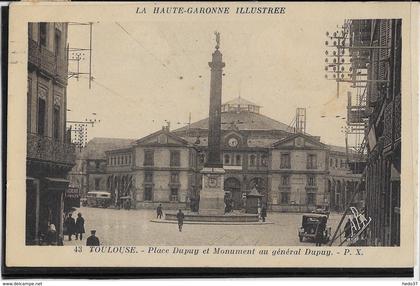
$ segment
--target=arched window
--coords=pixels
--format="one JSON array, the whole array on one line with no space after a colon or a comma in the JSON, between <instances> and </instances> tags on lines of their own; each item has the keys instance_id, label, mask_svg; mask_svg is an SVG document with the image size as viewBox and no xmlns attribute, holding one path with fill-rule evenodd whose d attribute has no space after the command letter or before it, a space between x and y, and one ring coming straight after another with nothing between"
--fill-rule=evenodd
<instances>
[{"instance_id":1,"label":"arched window","mask_svg":"<svg viewBox=\"0 0 420 286\"><path fill-rule=\"evenodd\" d=\"M230 163L230 156L227 154L225 154L224 157L224 164L226 164L226 165Z\"/></svg>"}]
</instances>

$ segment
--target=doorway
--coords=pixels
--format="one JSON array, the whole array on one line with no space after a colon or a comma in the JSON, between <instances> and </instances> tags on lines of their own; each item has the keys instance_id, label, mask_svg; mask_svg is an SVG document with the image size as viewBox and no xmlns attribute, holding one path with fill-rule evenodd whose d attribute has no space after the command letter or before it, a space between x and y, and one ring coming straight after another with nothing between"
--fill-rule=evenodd
<instances>
[{"instance_id":1,"label":"doorway","mask_svg":"<svg viewBox=\"0 0 420 286\"><path fill-rule=\"evenodd\" d=\"M242 207L242 199L241 184L239 180L235 178L229 178L225 180L224 184L224 188L225 192L229 192L233 202L233 209L241 209Z\"/></svg>"}]
</instances>

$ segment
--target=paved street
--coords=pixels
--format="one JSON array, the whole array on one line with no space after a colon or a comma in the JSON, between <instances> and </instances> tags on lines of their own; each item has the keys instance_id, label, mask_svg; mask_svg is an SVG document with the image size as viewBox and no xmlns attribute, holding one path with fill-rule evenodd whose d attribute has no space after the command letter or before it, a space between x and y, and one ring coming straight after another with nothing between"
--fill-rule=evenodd
<instances>
[{"instance_id":1,"label":"paved street","mask_svg":"<svg viewBox=\"0 0 420 286\"><path fill-rule=\"evenodd\" d=\"M69 241L66 235L64 245L76 245L85 244L91 229L96 229L102 245L225 245L269 245L284 246L315 245L310 242L299 242L297 232L301 222L302 214L292 213L268 213L267 220L274 224L248 225L220 225L198 224L184 224L183 232L179 232L177 224L151 222L150 220L155 218L155 210L123 210L83 207L75 211L73 217L76 217L77 212L81 212L85 220L86 237L82 241ZM329 219L328 226L334 231L342 215L332 212Z\"/></svg>"}]
</instances>

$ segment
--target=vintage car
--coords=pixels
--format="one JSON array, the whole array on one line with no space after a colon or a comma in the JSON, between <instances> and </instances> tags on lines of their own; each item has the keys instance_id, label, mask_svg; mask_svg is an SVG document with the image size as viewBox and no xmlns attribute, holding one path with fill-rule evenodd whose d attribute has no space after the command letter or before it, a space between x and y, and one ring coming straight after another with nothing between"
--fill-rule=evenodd
<instances>
[{"instance_id":1,"label":"vintage car","mask_svg":"<svg viewBox=\"0 0 420 286\"><path fill-rule=\"evenodd\" d=\"M92 191L87 193L87 206L92 207L102 207L106 208L110 206L112 201L110 192L100 191Z\"/></svg>"},{"instance_id":2,"label":"vintage car","mask_svg":"<svg viewBox=\"0 0 420 286\"><path fill-rule=\"evenodd\" d=\"M328 208L326 207L318 206L316 209L311 212L311 213L318 214L323 214L327 215L328 218L330 213L330 212Z\"/></svg>"},{"instance_id":3,"label":"vintage car","mask_svg":"<svg viewBox=\"0 0 420 286\"><path fill-rule=\"evenodd\" d=\"M309 240L314 241L318 230L322 230L321 239L321 243L326 243L329 241L331 233L331 228L327 227L328 215L326 214L321 214L312 213L308 214L304 214L302 217L302 224L298 231L299 241L301 242L305 239Z\"/></svg>"}]
</instances>

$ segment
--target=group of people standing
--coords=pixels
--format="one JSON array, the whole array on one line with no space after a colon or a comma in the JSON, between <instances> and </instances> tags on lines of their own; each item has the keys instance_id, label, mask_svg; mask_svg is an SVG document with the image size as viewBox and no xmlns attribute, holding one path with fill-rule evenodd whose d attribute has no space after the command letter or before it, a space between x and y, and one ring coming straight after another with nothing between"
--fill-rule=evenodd
<instances>
[{"instance_id":1,"label":"group of people standing","mask_svg":"<svg viewBox=\"0 0 420 286\"><path fill-rule=\"evenodd\" d=\"M85 221L81 213L78 213L76 219L72 218L72 213L69 213L64 222L64 226L65 230L63 234L68 235L68 240L71 241L74 234L76 240L82 240L85 232ZM59 236L55 224L50 224L47 232L45 238L45 245L63 245L63 237ZM99 240L96 236L96 230L91 230L91 236L87 237L86 244L88 246L99 246L100 244Z\"/></svg>"},{"instance_id":2,"label":"group of people standing","mask_svg":"<svg viewBox=\"0 0 420 286\"><path fill-rule=\"evenodd\" d=\"M77 216L76 220L72 217L72 213L69 213L68 216L65 221L66 232L68 236L68 240L70 241L72 240L72 236L75 235L75 239L78 240L78 239L82 240L83 239L83 235L85 232L85 226L84 228L85 221L81 213L78 213ZM99 238L96 235L96 230L91 230L91 235L87 238L86 242L86 246L99 246L100 244Z\"/></svg>"},{"instance_id":3,"label":"group of people standing","mask_svg":"<svg viewBox=\"0 0 420 286\"><path fill-rule=\"evenodd\" d=\"M84 224L85 222L84 218L83 218L81 213L77 213L77 217L76 221L72 216L72 213L69 213L68 216L65 221L65 226L66 232L70 241L72 240L72 236L75 235L75 239L78 240L78 239L82 240L83 239L83 235L85 232Z\"/></svg>"}]
</instances>

